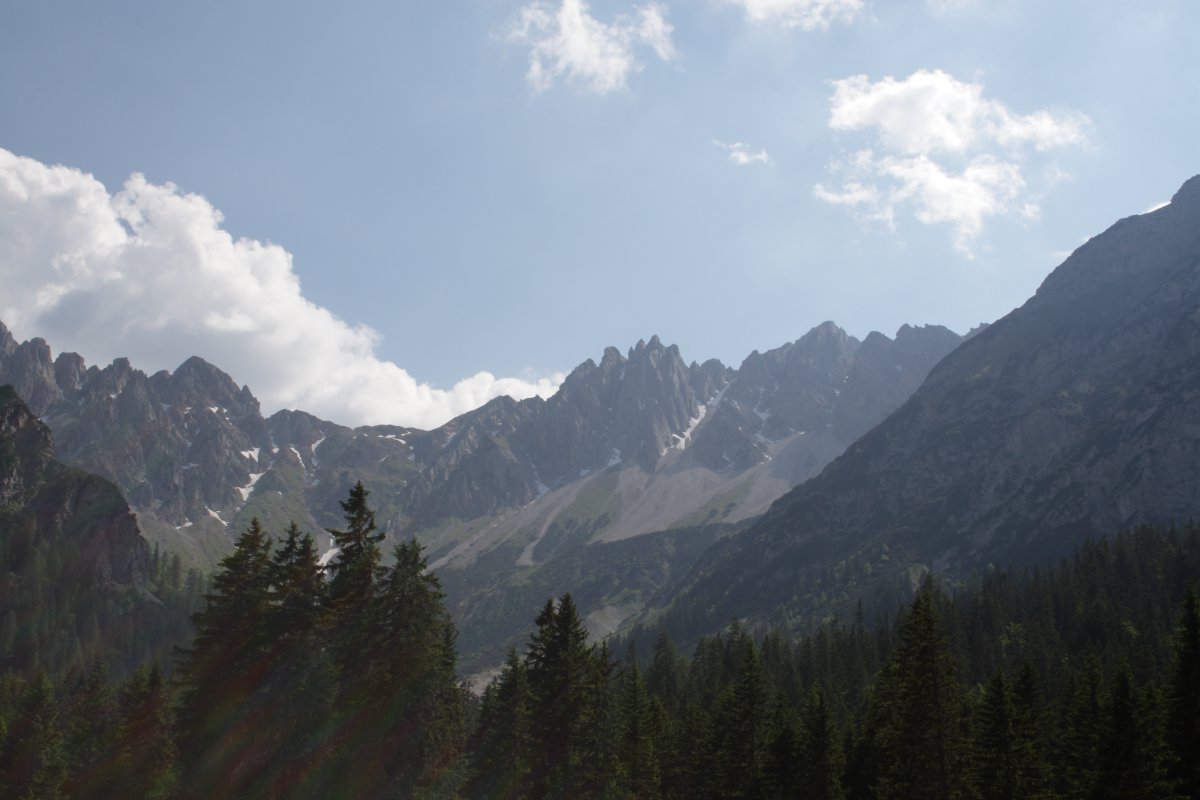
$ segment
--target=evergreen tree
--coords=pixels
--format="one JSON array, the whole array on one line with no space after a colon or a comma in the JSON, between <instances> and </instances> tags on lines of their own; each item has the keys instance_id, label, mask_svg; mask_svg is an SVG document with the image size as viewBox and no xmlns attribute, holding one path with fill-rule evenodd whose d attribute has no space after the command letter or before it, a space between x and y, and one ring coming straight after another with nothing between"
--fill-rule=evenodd
<instances>
[{"instance_id":1,"label":"evergreen tree","mask_svg":"<svg viewBox=\"0 0 1200 800\"><path fill-rule=\"evenodd\" d=\"M1132 676L1127 666L1117 673L1111 692L1108 711L1108 730L1100 749L1101 759L1097 770L1099 778L1093 797L1097 800L1125 800L1129 798L1155 798L1169 800L1174 796L1171 784L1167 779L1165 765L1166 752L1161 735L1161 718L1157 706L1158 700L1152 695L1139 698L1134 689Z\"/></svg>"},{"instance_id":2,"label":"evergreen tree","mask_svg":"<svg viewBox=\"0 0 1200 800\"><path fill-rule=\"evenodd\" d=\"M1014 729L1014 709L1010 688L1001 671L997 671L985 690L982 701L976 712L973 746L972 781L981 800L1016 800L1027 796L1020 782L1017 766L1018 746Z\"/></svg>"},{"instance_id":3,"label":"evergreen tree","mask_svg":"<svg viewBox=\"0 0 1200 800\"><path fill-rule=\"evenodd\" d=\"M328 529L338 554L329 562L330 577L328 590L332 635L336 661L343 679L343 691L349 691L360 680L370 681L377 665L373 661L371 609L381 577L379 542L384 538L377 530L374 513L367 504L368 494L360 480L351 490L347 500L341 502L346 522L345 530Z\"/></svg>"},{"instance_id":4,"label":"evergreen tree","mask_svg":"<svg viewBox=\"0 0 1200 800\"><path fill-rule=\"evenodd\" d=\"M841 777L844 766L840 740L828 710L823 692L814 688L811 693L802 718L801 758L802 766L801 796L815 800L842 800L844 796Z\"/></svg>"},{"instance_id":5,"label":"evergreen tree","mask_svg":"<svg viewBox=\"0 0 1200 800\"><path fill-rule=\"evenodd\" d=\"M714 798L754 798L762 793L764 786L764 769L768 748L770 699L758 652L753 640L743 634L735 634L734 642L742 654L735 681L723 692L715 713L715 758L711 787Z\"/></svg>"},{"instance_id":6,"label":"evergreen tree","mask_svg":"<svg viewBox=\"0 0 1200 800\"><path fill-rule=\"evenodd\" d=\"M456 655L454 627L445 609L438 579L428 571L421 545L413 540L396 545L393 566L386 571L372 618L377 628L372 646L380 668L374 677L371 693L380 712L373 747L382 747L387 774L388 792L400 796L413 796L419 788L440 784L457 759L464 744L463 700L455 676Z\"/></svg>"},{"instance_id":7,"label":"evergreen tree","mask_svg":"<svg viewBox=\"0 0 1200 800\"><path fill-rule=\"evenodd\" d=\"M266 623L270 605L271 543L255 518L236 541L234 552L223 560L212 580L212 589L205 597L205 607L193 617L197 631L190 648L183 650L178 679L181 687L179 719L186 772L183 783L187 796L206 797L236 794L256 780L270 753L269 743L262 736L261 676L271 668Z\"/></svg>"},{"instance_id":8,"label":"evergreen tree","mask_svg":"<svg viewBox=\"0 0 1200 800\"><path fill-rule=\"evenodd\" d=\"M1090 798L1096 789L1101 756L1101 746L1105 733L1104 689L1099 659L1092 650L1085 654L1080 667L1069 672L1068 681L1061 705L1054 758L1056 770L1056 787L1059 794L1069 800Z\"/></svg>"},{"instance_id":9,"label":"evergreen tree","mask_svg":"<svg viewBox=\"0 0 1200 800\"><path fill-rule=\"evenodd\" d=\"M656 744L657 732L652 704L645 687L637 661L634 656L624 671L621 690L620 713L620 756L626 795L643 800L656 800L659 796L659 762Z\"/></svg>"},{"instance_id":10,"label":"evergreen tree","mask_svg":"<svg viewBox=\"0 0 1200 800\"><path fill-rule=\"evenodd\" d=\"M526 666L514 649L510 649L505 665L500 674L487 687L482 697L478 727L471 746L470 778L463 792L468 797L485 797L497 800L517 800L522 797L531 757L530 698Z\"/></svg>"},{"instance_id":11,"label":"evergreen tree","mask_svg":"<svg viewBox=\"0 0 1200 800\"><path fill-rule=\"evenodd\" d=\"M573 797L583 781L582 759L592 677L592 656L587 644L587 635L570 594L564 594L557 604L549 600L534 622L537 628L531 639L526 659L531 700L531 724L532 754L529 795L532 800Z\"/></svg>"},{"instance_id":12,"label":"evergreen tree","mask_svg":"<svg viewBox=\"0 0 1200 800\"><path fill-rule=\"evenodd\" d=\"M1041 712L1038 700L1038 687L1032 667L1025 661L1013 687L1012 696L1014 759L1017 783L1027 800L1047 800L1056 796L1051 791L1052 783L1050 766L1044 755L1046 748L1043 738Z\"/></svg>"},{"instance_id":13,"label":"evergreen tree","mask_svg":"<svg viewBox=\"0 0 1200 800\"><path fill-rule=\"evenodd\" d=\"M936 604L939 595L928 585L918 593L900 630L901 644L896 654L892 706L887 711L887 720L879 735L885 759L878 789L880 798L928 798L932 800L951 800L965 795L963 739L964 702L950 653L940 627Z\"/></svg>"},{"instance_id":14,"label":"evergreen tree","mask_svg":"<svg viewBox=\"0 0 1200 800\"><path fill-rule=\"evenodd\" d=\"M798 721L793 709L785 702L775 702L769 727L769 742L764 768L764 790L762 796L771 800L785 800L800 795L802 791L803 774L807 766L804 761L802 751L802 737L798 730Z\"/></svg>"},{"instance_id":15,"label":"evergreen tree","mask_svg":"<svg viewBox=\"0 0 1200 800\"><path fill-rule=\"evenodd\" d=\"M1167 730L1168 741L1173 756L1172 775L1179 783L1180 793L1191 800L1200 799L1200 606L1194 589L1188 589L1174 642L1174 661L1169 684Z\"/></svg>"},{"instance_id":16,"label":"evergreen tree","mask_svg":"<svg viewBox=\"0 0 1200 800\"><path fill-rule=\"evenodd\" d=\"M80 681L69 707L64 738L68 777L64 792L66 796L79 800L106 800L119 794L117 764L119 715L117 700L109 683L107 670L97 662Z\"/></svg>"},{"instance_id":17,"label":"evergreen tree","mask_svg":"<svg viewBox=\"0 0 1200 800\"><path fill-rule=\"evenodd\" d=\"M32 680L26 688L14 715L0 729L0 796L17 800L57 800L64 797L63 788L66 777L66 763L62 732L59 724L54 688L49 678L43 673Z\"/></svg>"},{"instance_id":18,"label":"evergreen tree","mask_svg":"<svg viewBox=\"0 0 1200 800\"><path fill-rule=\"evenodd\" d=\"M272 557L269 569L269 606L264 621L269 669L259 682L267 720L260 733L268 750L273 754L268 772L261 780L265 793L294 798L317 796L318 790L312 784L311 766L321 752L335 685L332 665L324 643L326 587L316 548L311 536L303 534L293 522L285 531L282 544Z\"/></svg>"},{"instance_id":19,"label":"evergreen tree","mask_svg":"<svg viewBox=\"0 0 1200 800\"><path fill-rule=\"evenodd\" d=\"M688 669L687 660L681 656L664 629L660 633L655 644L653 656L645 678L646 688L650 695L659 699L670 714L678 714L685 701L685 690L688 679Z\"/></svg>"},{"instance_id":20,"label":"evergreen tree","mask_svg":"<svg viewBox=\"0 0 1200 800\"><path fill-rule=\"evenodd\" d=\"M149 669L140 667L123 690L120 697L121 717L118 738L119 765L122 773L121 791L128 796L154 800L168 800L175 797L179 789L177 753L174 735L170 693L158 664L154 662Z\"/></svg>"}]
</instances>

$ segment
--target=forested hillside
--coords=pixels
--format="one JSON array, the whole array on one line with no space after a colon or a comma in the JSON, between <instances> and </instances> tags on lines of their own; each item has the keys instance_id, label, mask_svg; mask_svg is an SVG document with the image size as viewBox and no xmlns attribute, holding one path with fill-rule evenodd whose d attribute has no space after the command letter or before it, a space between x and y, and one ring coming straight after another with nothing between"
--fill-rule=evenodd
<instances>
[{"instance_id":1,"label":"forested hillside","mask_svg":"<svg viewBox=\"0 0 1200 800\"><path fill-rule=\"evenodd\" d=\"M1141 529L1087 545L1051 569L996 570L949 593L927 580L907 609L871 627L859 617L832 623L795 642L779 631L752 632L735 624L698 644L690 659L679 653L664 632L639 660L636 645L617 655L605 644L590 644L571 595L545 602L525 648L512 651L501 674L475 699L455 682L454 628L417 542L397 545L394 566L382 567L378 533L361 484L343 504L346 517L326 581L311 539L292 527L272 537L251 523L215 577L190 647L180 652L174 680L154 663L114 686L100 667L59 678L9 671L0 691L0 793L7 797L482 798L1136 798L1200 797L1200 615L1194 590L1200 580L1200 528Z\"/></svg>"}]
</instances>

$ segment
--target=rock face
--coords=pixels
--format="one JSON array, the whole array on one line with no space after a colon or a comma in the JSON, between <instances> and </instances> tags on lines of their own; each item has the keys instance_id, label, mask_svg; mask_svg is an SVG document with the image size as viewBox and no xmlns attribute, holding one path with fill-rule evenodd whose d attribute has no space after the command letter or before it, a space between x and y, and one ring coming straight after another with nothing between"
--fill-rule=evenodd
<instances>
[{"instance_id":1,"label":"rock face","mask_svg":"<svg viewBox=\"0 0 1200 800\"><path fill-rule=\"evenodd\" d=\"M562 566L589 558L593 547L666 531L667 537L611 548L613 575L584 610L596 632L611 630L690 564L703 546L766 509L780 495L818 470L905 399L936 362L958 344L960 337L941 327L902 328L894 340L877 333L860 342L829 322L779 349L751 354L737 370L713 360L690 364L655 336L622 353L614 348L574 369L553 398L520 401L501 397L430 432L388 425L349 429L299 411L281 411L264 420L252 392L198 357L149 377L121 358L102 370L67 352L55 358L41 339L19 344L0 325L0 380L19 387L50 426L64 460L112 479L127 494L147 538L185 557L185 563L210 568L231 546L233 533L257 515L271 531L294 521L327 543L323 528L341 525L340 502L353 482L363 480L385 531L422 538L460 616L465 647L496 647L523 633L530 613L548 595L576 589L581 576ZM631 593L628 567L652 559ZM518 583L532 599L502 598Z\"/></svg>"},{"instance_id":2,"label":"rock face","mask_svg":"<svg viewBox=\"0 0 1200 800\"><path fill-rule=\"evenodd\" d=\"M0 662L6 671L30 675L40 670L53 674L69 669L83 669L95 659L104 659L112 667L124 666L123 659L140 658L159 641L162 620L159 600L150 594L150 551L125 500L111 481L55 461L50 430L33 415L11 386L0 386Z\"/></svg>"},{"instance_id":3,"label":"rock face","mask_svg":"<svg viewBox=\"0 0 1200 800\"><path fill-rule=\"evenodd\" d=\"M1192 519L1200 509L1200 179L1188 180L1166 208L1123 220L1081 247L1048 277L1029 302L965 342L938 365L912 397L817 476L784 496L744 536L713 548L658 620L694 636L737 617L807 625L849 608L863 591L869 603L898 593L924 571L956 575L995 564L1065 555L1086 536L1109 534L1139 523ZM864 367L864 381L882 371Z\"/></svg>"},{"instance_id":4,"label":"rock face","mask_svg":"<svg viewBox=\"0 0 1200 800\"><path fill-rule=\"evenodd\" d=\"M50 431L21 400L12 386L0 386L0 509L4 510L7 532L16 536L18 530L33 528L35 538L67 542L83 559L82 569L97 583L139 587L144 586L148 577L149 551L137 528L134 517L115 485L101 477L67 467L55 460Z\"/></svg>"}]
</instances>

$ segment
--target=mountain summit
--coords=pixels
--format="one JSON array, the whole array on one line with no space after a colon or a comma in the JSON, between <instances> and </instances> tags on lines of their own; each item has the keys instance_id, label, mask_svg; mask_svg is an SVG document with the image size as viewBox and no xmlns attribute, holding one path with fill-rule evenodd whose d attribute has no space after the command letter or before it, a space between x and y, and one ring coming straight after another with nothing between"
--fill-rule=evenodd
<instances>
[{"instance_id":1,"label":"mountain summit","mask_svg":"<svg viewBox=\"0 0 1200 800\"><path fill-rule=\"evenodd\" d=\"M805 626L850 609L860 593L887 606L924 571L958 574L995 564L1065 555L1085 537L1110 534L1140 523L1193 519L1200 506L1200 200L1200 176L1186 182L1168 205L1151 213L1124 219L1083 245L1046 279L1030 301L962 344L931 371L923 385L886 420L855 443L819 475L782 497L750 531L713 549L661 621L670 626L687 617L692 635L714 629L732 618L775 619Z\"/></svg>"}]
</instances>

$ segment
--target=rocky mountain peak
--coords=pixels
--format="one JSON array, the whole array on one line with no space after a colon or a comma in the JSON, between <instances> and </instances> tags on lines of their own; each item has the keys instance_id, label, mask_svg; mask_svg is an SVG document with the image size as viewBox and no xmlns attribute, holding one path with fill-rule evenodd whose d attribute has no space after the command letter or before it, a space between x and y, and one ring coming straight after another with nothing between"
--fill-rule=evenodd
<instances>
[{"instance_id":1,"label":"rocky mountain peak","mask_svg":"<svg viewBox=\"0 0 1200 800\"><path fill-rule=\"evenodd\" d=\"M4 358L10 355L17 347L17 343L8 328L0 321L0 358Z\"/></svg>"},{"instance_id":2,"label":"rocky mountain peak","mask_svg":"<svg viewBox=\"0 0 1200 800\"><path fill-rule=\"evenodd\" d=\"M0 478L0 506L23 502L26 496L41 480L45 470L54 458L50 431L31 411L21 399L12 385L0 386Z\"/></svg>"},{"instance_id":3,"label":"rocky mountain peak","mask_svg":"<svg viewBox=\"0 0 1200 800\"><path fill-rule=\"evenodd\" d=\"M1171 204L1190 205L1200 205L1200 175L1197 175L1185 181L1172 197Z\"/></svg>"}]
</instances>

